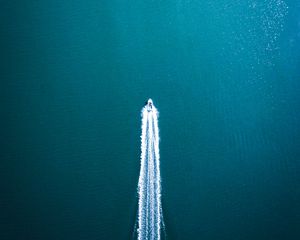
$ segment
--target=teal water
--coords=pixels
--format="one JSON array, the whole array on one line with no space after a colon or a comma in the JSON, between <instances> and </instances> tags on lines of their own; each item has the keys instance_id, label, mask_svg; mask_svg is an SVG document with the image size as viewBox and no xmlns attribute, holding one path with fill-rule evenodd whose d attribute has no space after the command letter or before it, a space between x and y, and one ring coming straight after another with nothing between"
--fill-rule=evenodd
<instances>
[{"instance_id":1,"label":"teal water","mask_svg":"<svg viewBox=\"0 0 300 240\"><path fill-rule=\"evenodd\" d=\"M205 239L209 240L230 239L248 240L257 239L300 239L300 204L300 111L300 5L298 1L263 0L259 1L204 1L158 0L134 2L112 0L70 1L1 1L0 21L1 65L0 108L1 112L0 191L0 239L131 239L137 215L137 185L139 173L141 107L150 96L159 110L160 143L163 210L167 239Z\"/></svg>"}]
</instances>

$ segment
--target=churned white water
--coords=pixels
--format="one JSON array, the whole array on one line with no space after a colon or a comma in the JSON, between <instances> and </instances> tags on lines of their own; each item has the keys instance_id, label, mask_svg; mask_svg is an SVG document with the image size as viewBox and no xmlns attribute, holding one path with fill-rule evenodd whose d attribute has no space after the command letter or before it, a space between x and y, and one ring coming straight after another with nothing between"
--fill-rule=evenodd
<instances>
[{"instance_id":1,"label":"churned white water","mask_svg":"<svg viewBox=\"0 0 300 240\"><path fill-rule=\"evenodd\" d=\"M141 162L138 186L138 195L139 199L138 204L138 239L143 240L147 239L152 240L161 239L161 228L163 224L161 200L161 188L160 165L159 142L158 113L157 109L153 105L150 112L146 105L142 110L142 119L141 150L141 156L140 160Z\"/></svg>"}]
</instances>

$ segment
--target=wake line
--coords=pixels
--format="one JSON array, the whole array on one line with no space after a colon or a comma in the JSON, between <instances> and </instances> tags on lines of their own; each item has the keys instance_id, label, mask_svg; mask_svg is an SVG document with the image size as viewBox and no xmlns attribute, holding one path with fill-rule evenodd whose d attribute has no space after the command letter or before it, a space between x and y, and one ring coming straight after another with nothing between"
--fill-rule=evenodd
<instances>
[{"instance_id":1,"label":"wake line","mask_svg":"<svg viewBox=\"0 0 300 240\"><path fill-rule=\"evenodd\" d=\"M142 110L142 125L141 144L140 173L138 185L138 195L139 199L138 204L138 240L161 240L161 226L164 226L163 219L161 201L161 190L160 167L159 142L158 113L157 109L154 106L151 99L149 99L147 105Z\"/></svg>"}]
</instances>

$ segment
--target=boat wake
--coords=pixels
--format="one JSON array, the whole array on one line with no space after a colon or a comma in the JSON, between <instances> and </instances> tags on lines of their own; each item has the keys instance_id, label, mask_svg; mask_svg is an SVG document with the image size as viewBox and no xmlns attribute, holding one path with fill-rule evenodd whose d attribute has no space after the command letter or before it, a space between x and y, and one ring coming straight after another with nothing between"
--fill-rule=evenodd
<instances>
[{"instance_id":1,"label":"boat wake","mask_svg":"<svg viewBox=\"0 0 300 240\"><path fill-rule=\"evenodd\" d=\"M140 162L141 162L138 186L138 219L137 217L138 227L137 232L138 236L138 240L157 240L161 239L161 227L164 227L161 202L161 189L160 166L159 141L158 112L154 106L151 99L149 99L147 105L142 110L142 118L141 151L141 155Z\"/></svg>"}]
</instances>

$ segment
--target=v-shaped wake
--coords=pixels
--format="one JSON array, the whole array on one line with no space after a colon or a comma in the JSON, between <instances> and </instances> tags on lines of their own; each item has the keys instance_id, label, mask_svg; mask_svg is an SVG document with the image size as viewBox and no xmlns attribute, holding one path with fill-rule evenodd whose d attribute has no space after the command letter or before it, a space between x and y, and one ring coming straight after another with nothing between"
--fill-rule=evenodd
<instances>
[{"instance_id":1,"label":"v-shaped wake","mask_svg":"<svg viewBox=\"0 0 300 240\"><path fill-rule=\"evenodd\" d=\"M160 240L161 226L163 225L163 221L161 201L161 190L160 167L159 142L158 115L158 111L154 106L151 99L149 99L147 105L142 110L142 123L141 146L141 160L140 173L138 185L138 195L139 199L138 204L138 240Z\"/></svg>"}]
</instances>

